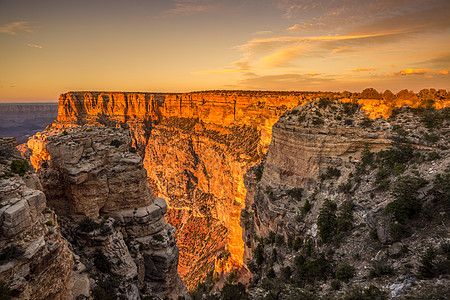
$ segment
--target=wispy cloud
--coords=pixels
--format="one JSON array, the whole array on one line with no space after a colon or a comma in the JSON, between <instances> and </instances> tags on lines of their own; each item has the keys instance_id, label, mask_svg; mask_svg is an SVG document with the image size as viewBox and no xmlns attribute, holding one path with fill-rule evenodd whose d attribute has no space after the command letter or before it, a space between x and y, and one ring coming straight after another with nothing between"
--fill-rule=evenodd
<instances>
[{"instance_id":1,"label":"wispy cloud","mask_svg":"<svg viewBox=\"0 0 450 300\"><path fill-rule=\"evenodd\" d=\"M317 30L321 30L330 28L325 24L323 23L315 23L317 24L309 23L305 23L301 24L296 24L286 29L289 32L303 32Z\"/></svg>"},{"instance_id":2,"label":"wispy cloud","mask_svg":"<svg viewBox=\"0 0 450 300\"><path fill-rule=\"evenodd\" d=\"M447 75L449 74L449 70L435 71L428 69L404 69L394 73L389 74L391 75L389 76L399 76L418 75L422 75L428 77L434 74L443 75Z\"/></svg>"},{"instance_id":3,"label":"wispy cloud","mask_svg":"<svg viewBox=\"0 0 450 300\"><path fill-rule=\"evenodd\" d=\"M35 32L35 29L31 26L29 22L11 22L13 23L9 23L2 26L0 26L0 33L11 35L16 35L26 33L31 33Z\"/></svg>"},{"instance_id":4,"label":"wispy cloud","mask_svg":"<svg viewBox=\"0 0 450 300\"><path fill-rule=\"evenodd\" d=\"M365 72L372 71L376 71L376 69L374 68L358 68L351 71L358 72Z\"/></svg>"},{"instance_id":5,"label":"wispy cloud","mask_svg":"<svg viewBox=\"0 0 450 300\"><path fill-rule=\"evenodd\" d=\"M174 0L174 7L162 13L164 17L179 16L185 16L192 15L205 12L211 10L214 6L207 0Z\"/></svg>"},{"instance_id":6,"label":"wispy cloud","mask_svg":"<svg viewBox=\"0 0 450 300\"><path fill-rule=\"evenodd\" d=\"M27 43L24 44L27 45L27 46L36 48L40 49L44 48L40 45Z\"/></svg>"}]
</instances>

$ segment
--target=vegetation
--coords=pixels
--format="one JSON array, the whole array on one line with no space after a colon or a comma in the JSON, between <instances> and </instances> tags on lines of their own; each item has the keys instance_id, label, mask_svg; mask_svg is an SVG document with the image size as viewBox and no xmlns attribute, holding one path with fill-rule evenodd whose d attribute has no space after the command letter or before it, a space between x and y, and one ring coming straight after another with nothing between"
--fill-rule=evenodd
<instances>
[{"instance_id":1,"label":"vegetation","mask_svg":"<svg viewBox=\"0 0 450 300\"><path fill-rule=\"evenodd\" d=\"M320 211L317 221L318 228L319 230L319 234L321 238L324 242L329 242L331 239L334 231L337 225L337 221L336 214L337 206L335 202L326 199Z\"/></svg>"},{"instance_id":2,"label":"vegetation","mask_svg":"<svg viewBox=\"0 0 450 300\"><path fill-rule=\"evenodd\" d=\"M223 287L221 297L221 299L226 300L245 300L249 299L249 298L244 285L243 284L239 282L240 283L234 284L226 283Z\"/></svg>"},{"instance_id":3,"label":"vegetation","mask_svg":"<svg viewBox=\"0 0 450 300\"><path fill-rule=\"evenodd\" d=\"M384 276L390 276L394 274L394 270L390 264L384 261L380 261L380 262L375 261L372 265L372 267L370 271L369 276L372 278Z\"/></svg>"},{"instance_id":4,"label":"vegetation","mask_svg":"<svg viewBox=\"0 0 450 300\"><path fill-rule=\"evenodd\" d=\"M25 250L20 247L16 245L11 245L2 249L0 253L0 262L3 261L5 261L15 259L21 256L25 251Z\"/></svg>"},{"instance_id":5,"label":"vegetation","mask_svg":"<svg viewBox=\"0 0 450 300\"><path fill-rule=\"evenodd\" d=\"M411 218L419 212L420 212L422 206L421 202L418 198L419 195L418 190L427 184L427 181L422 178L416 177L406 176L398 179L393 189L392 196L396 199L390 203L386 207L386 212L393 214L395 218L398 222L403 223L407 220Z\"/></svg>"},{"instance_id":6,"label":"vegetation","mask_svg":"<svg viewBox=\"0 0 450 300\"><path fill-rule=\"evenodd\" d=\"M340 265L339 265L336 270L336 278L338 279L346 282L353 278L355 273L355 268L349 264L345 263Z\"/></svg>"},{"instance_id":7,"label":"vegetation","mask_svg":"<svg viewBox=\"0 0 450 300\"><path fill-rule=\"evenodd\" d=\"M93 231L102 227L101 224L98 223L94 221L88 217L86 217L80 222L77 228L82 232L84 232L88 233Z\"/></svg>"},{"instance_id":8,"label":"vegetation","mask_svg":"<svg viewBox=\"0 0 450 300\"><path fill-rule=\"evenodd\" d=\"M114 139L113 139L110 144L110 146L113 146L117 148L121 145L122 145L122 142L120 140Z\"/></svg>"},{"instance_id":9,"label":"vegetation","mask_svg":"<svg viewBox=\"0 0 450 300\"><path fill-rule=\"evenodd\" d=\"M339 178L341 175L341 173L339 169L332 167L327 167L327 172L321 175L321 179L324 180L335 178Z\"/></svg>"},{"instance_id":10,"label":"vegetation","mask_svg":"<svg viewBox=\"0 0 450 300\"><path fill-rule=\"evenodd\" d=\"M101 250L97 249L94 256L94 264L99 271L105 273L109 273L111 269L111 264L109 260Z\"/></svg>"},{"instance_id":11,"label":"vegetation","mask_svg":"<svg viewBox=\"0 0 450 300\"><path fill-rule=\"evenodd\" d=\"M29 167L29 165L27 161L22 159L17 159L19 160L13 160L11 163L11 172L12 172L21 176L22 176L28 171Z\"/></svg>"},{"instance_id":12,"label":"vegetation","mask_svg":"<svg viewBox=\"0 0 450 300\"><path fill-rule=\"evenodd\" d=\"M288 189L287 194L290 196L294 199L298 201L302 200L303 190L302 188L293 188L289 190Z\"/></svg>"}]
</instances>

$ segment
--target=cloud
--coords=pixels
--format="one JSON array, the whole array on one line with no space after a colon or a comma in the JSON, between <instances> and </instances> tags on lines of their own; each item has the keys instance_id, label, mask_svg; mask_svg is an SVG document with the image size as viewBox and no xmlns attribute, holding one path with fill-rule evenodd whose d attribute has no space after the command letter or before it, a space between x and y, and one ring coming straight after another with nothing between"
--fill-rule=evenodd
<instances>
[{"instance_id":1,"label":"cloud","mask_svg":"<svg viewBox=\"0 0 450 300\"><path fill-rule=\"evenodd\" d=\"M328 29L329 27L323 23L318 23L314 24L310 23L305 23L301 25L300 24L296 24L286 29L289 32L297 32L308 31L319 30Z\"/></svg>"},{"instance_id":2,"label":"cloud","mask_svg":"<svg viewBox=\"0 0 450 300\"><path fill-rule=\"evenodd\" d=\"M227 69L223 68L225 69L218 70L200 71L192 72L192 74L221 74L238 73L244 73L253 74L253 71L240 69Z\"/></svg>"},{"instance_id":3,"label":"cloud","mask_svg":"<svg viewBox=\"0 0 450 300\"><path fill-rule=\"evenodd\" d=\"M42 49L43 47L42 46L35 44L25 43L25 45L28 45L26 46Z\"/></svg>"},{"instance_id":4,"label":"cloud","mask_svg":"<svg viewBox=\"0 0 450 300\"><path fill-rule=\"evenodd\" d=\"M261 30L263 31L258 31L252 34L255 35L264 35L271 34L274 32L266 30Z\"/></svg>"},{"instance_id":5,"label":"cloud","mask_svg":"<svg viewBox=\"0 0 450 300\"><path fill-rule=\"evenodd\" d=\"M376 69L374 68L358 68L351 71L357 72L361 72L372 71L376 71Z\"/></svg>"},{"instance_id":6,"label":"cloud","mask_svg":"<svg viewBox=\"0 0 450 300\"><path fill-rule=\"evenodd\" d=\"M0 33L2 33L10 35L16 35L24 33L31 33L35 32L34 27L33 29L29 22L11 22L13 23L9 23L2 26L0 26Z\"/></svg>"},{"instance_id":7,"label":"cloud","mask_svg":"<svg viewBox=\"0 0 450 300\"><path fill-rule=\"evenodd\" d=\"M404 69L394 73L389 74L391 75L389 76L399 76L418 75L422 75L426 77L430 77L433 74L443 75L447 75L449 74L449 70L435 71L428 69Z\"/></svg>"},{"instance_id":8,"label":"cloud","mask_svg":"<svg viewBox=\"0 0 450 300\"><path fill-rule=\"evenodd\" d=\"M439 69L446 68L450 68L450 52L445 52L441 53L438 53L434 55L435 57L425 61L422 61L415 64L422 65L423 65L429 68L437 68L435 69L441 68Z\"/></svg>"},{"instance_id":9,"label":"cloud","mask_svg":"<svg viewBox=\"0 0 450 300\"><path fill-rule=\"evenodd\" d=\"M201 13L208 11L214 7L211 5L210 1L206 0L175 0L174 3L175 7L164 12L163 13L163 17L180 16L186 16Z\"/></svg>"}]
</instances>

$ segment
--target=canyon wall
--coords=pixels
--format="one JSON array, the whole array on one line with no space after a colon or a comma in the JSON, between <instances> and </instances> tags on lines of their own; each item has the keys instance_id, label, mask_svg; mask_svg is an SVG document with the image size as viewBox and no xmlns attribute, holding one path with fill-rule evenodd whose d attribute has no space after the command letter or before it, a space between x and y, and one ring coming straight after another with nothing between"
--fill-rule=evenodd
<instances>
[{"instance_id":1,"label":"canyon wall","mask_svg":"<svg viewBox=\"0 0 450 300\"><path fill-rule=\"evenodd\" d=\"M371 118L390 115L393 109L407 103L415 105L419 102L410 100L392 100L347 98L337 93L221 91L174 94L99 92L71 92L61 95L59 102L59 112L57 120L49 126L48 130L86 124L127 127L131 130L133 144L144 158L144 163L153 193L168 200L167 221L177 227L176 236L181 250L179 272L189 289L193 289L197 283L202 281L215 264L216 273L238 268L243 265L244 246L239 221L247 191L243 182L244 175L248 169L260 162L267 150L272 138L272 126L285 111L315 99L341 99L351 104L358 102ZM319 140L310 142L303 147L312 151L323 146L330 151L344 151L345 146L336 138L348 134L338 129L318 133ZM278 131L273 134L280 143L291 143L283 140L285 133ZM287 155L282 158L288 164L298 158ZM323 164L310 170L311 174L327 166ZM328 133L337 135L335 140L325 137ZM289 180L306 180L301 176L294 176ZM340 146L342 150L333 150L335 141ZM449 101L444 99L434 105L443 105ZM305 158L301 156L302 165L306 165ZM366 140L360 140L358 149ZM296 173L294 169L284 174ZM284 145L287 149L293 145ZM348 132L350 137L355 132Z\"/></svg>"},{"instance_id":2,"label":"canyon wall","mask_svg":"<svg viewBox=\"0 0 450 300\"><path fill-rule=\"evenodd\" d=\"M248 290L250 299L317 299L323 297L329 299L353 298L361 299L370 293L380 299L406 299L410 297L437 298L450 295L448 272L435 269L425 276L424 255L433 251L435 266L449 263L448 251L444 249L449 241L447 224L449 217L450 169L449 108L438 110L414 109L402 107L390 118L368 119L366 111L359 109L358 105L336 101L313 101L286 112L273 127L273 136L267 155L259 165L253 167L244 175L247 194L241 220L245 245L245 260L253 278Z\"/></svg>"},{"instance_id":3,"label":"canyon wall","mask_svg":"<svg viewBox=\"0 0 450 300\"><path fill-rule=\"evenodd\" d=\"M2 298L11 299L7 297L16 297L20 299L64 299L69 291L69 282L72 268L74 264L72 254L65 239L61 236L59 224L55 213L46 207L46 199L37 175L27 170L27 163L20 159L20 155L15 148L17 144L14 138L0 138L0 284L2 288ZM20 165L25 167L19 169L15 166Z\"/></svg>"},{"instance_id":4,"label":"canyon wall","mask_svg":"<svg viewBox=\"0 0 450 300\"><path fill-rule=\"evenodd\" d=\"M91 292L113 293L129 299L141 299L141 297L156 295L173 299L187 295L187 291L177 272L179 252L174 239L175 228L165 221L164 215L167 211L167 205L164 199L154 196L148 185L146 174L141 158L131 146L131 136L128 130L119 128L85 126L69 128L65 131L51 130L33 137L27 144L33 152L32 160L36 165L49 204L63 220L65 236L71 244L80 262L77 267L83 275L96 279L96 286ZM90 271L88 275L82 270L96 266L96 271Z\"/></svg>"}]
</instances>

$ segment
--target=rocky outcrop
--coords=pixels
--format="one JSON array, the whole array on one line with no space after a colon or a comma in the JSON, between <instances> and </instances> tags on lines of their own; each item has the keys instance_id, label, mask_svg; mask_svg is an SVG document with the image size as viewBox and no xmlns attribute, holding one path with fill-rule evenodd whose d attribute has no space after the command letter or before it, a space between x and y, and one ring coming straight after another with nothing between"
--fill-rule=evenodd
<instances>
[{"instance_id":1,"label":"rocky outcrop","mask_svg":"<svg viewBox=\"0 0 450 300\"><path fill-rule=\"evenodd\" d=\"M332 299L351 297L359 298L374 292L381 299L399 299L406 296L436 297L448 294L448 271L438 271L434 266L428 275L424 275L424 261L427 251L434 251L433 263L440 268L448 263L448 230L444 228L448 221L449 168L448 109L439 111L401 108L395 117L371 120L358 106L334 101L315 101L286 112L274 126L272 141L264 161L251 169L245 176L247 195L241 218L245 243L245 260L253 276L249 291L252 299L275 297L279 299L302 298L325 296ZM314 294L307 292L314 289Z\"/></svg>"},{"instance_id":2,"label":"rocky outcrop","mask_svg":"<svg viewBox=\"0 0 450 300\"><path fill-rule=\"evenodd\" d=\"M188 294L177 272L179 252L175 242L175 228L164 221L164 215L167 211L167 205L163 198L155 198L148 186L141 158L131 146L131 137L129 131L120 128L92 127L71 127L65 131L48 131L44 134L35 136L29 142L29 146L39 158L35 160L32 156L32 161L39 161L37 167L49 204L64 220L64 232L79 258L79 272L94 267L96 271L89 272L89 278L96 278L95 285L91 285L92 293L105 293L112 292L130 299L139 299L144 296L157 295L174 299ZM111 286L105 283L115 282L117 276L121 280ZM46 156L48 160L39 160ZM113 290L108 292L108 286Z\"/></svg>"},{"instance_id":3,"label":"rocky outcrop","mask_svg":"<svg viewBox=\"0 0 450 300\"><path fill-rule=\"evenodd\" d=\"M21 299L64 299L68 292L68 284L73 264L72 254L66 241L62 238L59 225L55 213L46 207L46 199L37 175L27 170L29 166L26 161L20 159L20 154L15 149L16 143L14 138L0 138L0 260L0 284L2 284L2 293L5 298L14 297Z\"/></svg>"}]
</instances>

